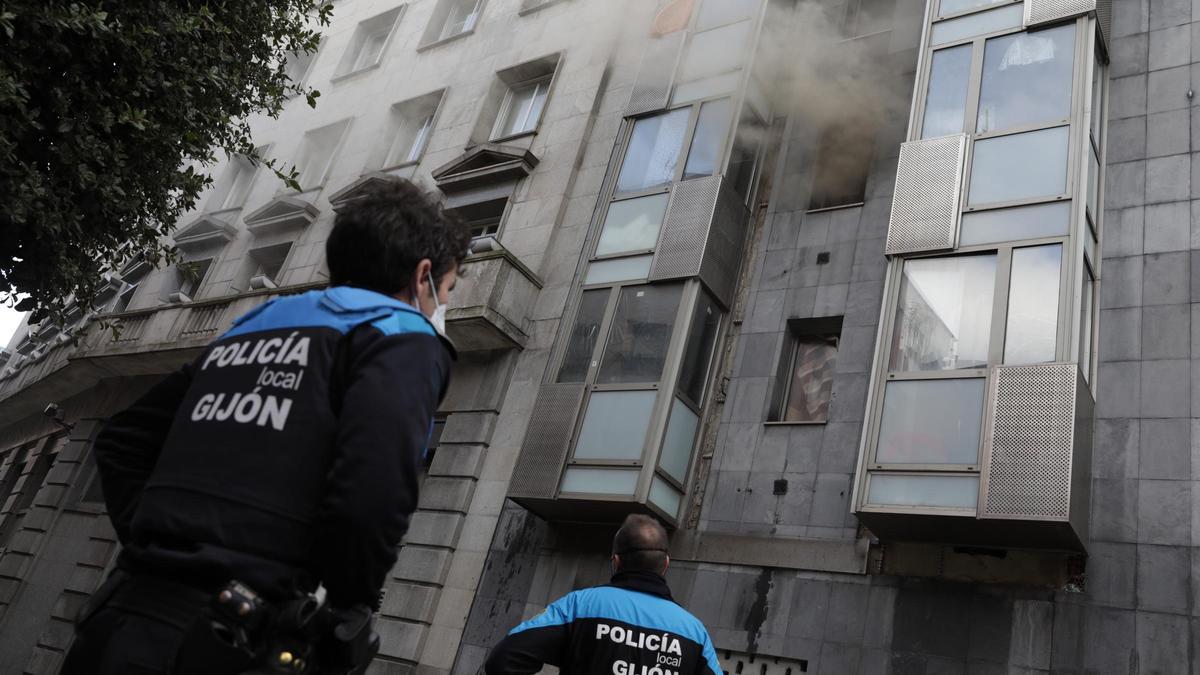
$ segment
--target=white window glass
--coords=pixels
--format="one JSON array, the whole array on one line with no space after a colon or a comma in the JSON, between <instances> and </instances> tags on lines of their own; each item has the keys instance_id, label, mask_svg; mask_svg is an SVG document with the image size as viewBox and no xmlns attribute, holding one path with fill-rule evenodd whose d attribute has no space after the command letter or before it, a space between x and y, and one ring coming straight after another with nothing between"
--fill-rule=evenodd
<instances>
[{"instance_id":1,"label":"white window glass","mask_svg":"<svg viewBox=\"0 0 1200 675\"><path fill-rule=\"evenodd\" d=\"M713 349L720 326L721 312L707 292L702 291L693 314L681 364L678 389L694 403L698 405L702 403L704 391L708 380L708 375Z\"/></svg>"},{"instance_id":2,"label":"white window glass","mask_svg":"<svg viewBox=\"0 0 1200 675\"><path fill-rule=\"evenodd\" d=\"M740 68L746 51L746 43L750 36L751 21L737 23L693 34L680 67L678 81L685 82L692 81L719 74Z\"/></svg>"},{"instance_id":3,"label":"white window glass","mask_svg":"<svg viewBox=\"0 0 1200 675\"><path fill-rule=\"evenodd\" d=\"M1074 23L1060 27L993 38L986 43L976 132L983 133L1025 125L1066 119L1070 115L1075 31Z\"/></svg>"},{"instance_id":4,"label":"white window glass","mask_svg":"<svg viewBox=\"0 0 1200 675\"><path fill-rule=\"evenodd\" d=\"M724 146L724 142L729 133L732 104L730 99L726 98L702 104L685 166L683 180L712 175L717 172L721 151Z\"/></svg>"},{"instance_id":5,"label":"white window glass","mask_svg":"<svg viewBox=\"0 0 1200 675\"><path fill-rule=\"evenodd\" d=\"M658 476L653 477L649 493L649 500L668 514L673 517L677 517L681 500L681 494L672 486Z\"/></svg>"},{"instance_id":6,"label":"white window glass","mask_svg":"<svg viewBox=\"0 0 1200 675\"><path fill-rule=\"evenodd\" d=\"M1094 292L1094 279L1090 268L1086 267L1081 302L1081 321L1079 351L1079 363L1085 380L1090 382L1092 353L1092 335Z\"/></svg>"},{"instance_id":7,"label":"white window glass","mask_svg":"<svg viewBox=\"0 0 1200 675\"><path fill-rule=\"evenodd\" d=\"M386 167L397 166L418 161L423 153L431 135L435 113L442 94L439 92L400 103L395 106L394 113L396 120L396 132L391 149L385 162Z\"/></svg>"},{"instance_id":8,"label":"white window glass","mask_svg":"<svg viewBox=\"0 0 1200 675\"><path fill-rule=\"evenodd\" d=\"M363 41L356 60L351 69L352 72L374 65L378 62L388 35L388 31L376 31L364 36Z\"/></svg>"},{"instance_id":9,"label":"white window glass","mask_svg":"<svg viewBox=\"0 0 1200 675\"><path fill-rule=\"evenodd\" d=\"M546 102L550 78L546 77L533 82L513 86L510 90L493 134L494 139L532 131L536 128Z\"/></svg>"},{"instance_id":10,"label":"white window glass","mask_svg":"<svg viewBox=\"0 0 1200 675\"><path fill-rule=\"evenodd\" d=\"M584 281L585 285L641 279L645 279L649 273L653 257L652 255L635 256L602 260L590 262Z\"/></svg>"},{"instance_id":11,"label":"white window glass","mask_svg":"<svg viewBox=\"0 0 1200 675\"><path fill-rule=\"evenodd\" d=\"M996 265L996 254L987 254L911 260L905 262L891 346L890 369L894 371L915 371L948 370L985 367L987 362Z\"/></svg>"},{"instance_id":12,"label":"white window glass","mask_svg":"<svg viewBox=\"0 0 1200 675\"><path fill-rule=\"evenodd\" d=\"M963 129L968 82L970 75L972 52L972 45L963 45L934 52L931 65L930 77L923 122L922 138L929 138L952 134L961 133Z\"/></svg>"},{"instance_id":13,"label":"white window glass","mask_svg":"<svg viewBox=\"0 0 1200 675\"><path fill-rule=\"evenodd\" d=\"M1023 19L1022 4L1012 4L994 9L934 23L931 34L931 45L936 46L950 42L1020 26Z\"/></svg>"},{"instance_id":14,"label":"white window glass","mask_svg":"<svg viewBox=\"0 0 1200 675\"><path fill-rule=\"evenodd\" d=\"M1069 126L1055 128L978 140L974 145L969 201L971 205L1060 195L1066 192L1066 182Z\"/></svg>"},{"instance_id":15,"label":"white window glass","mask_svg":"<svg viewBox=\"0 0 1200 675\"><path fill-rule=\"evenodd\" d=\"M601 384L630 383L651 383L659 380L665 360L680 299L681 284L667 285L644 285L623 287L611 326L597 381Z\"/></svg>"},{"instance_id":16,"label":"white window glass","mask_svg":"<svg viewBox=\"0 0 1200 675\"><path fill-rule=\"evenodd\" d=\"M1066 236L1069 228L1070 202L1061 201L1051 203L964 213L962 217L960 233L960 245L965 246L1051 236Z\"/></svg>"},{"instance_id":17,"label":"white window glass","mask_svg":"<svg viewBox=\"0 0 1200 675\"><path fill-rule=\"evenodd\" d=\"M918 506L974 509L978 504L978 477L969 476L893 475L871 474L868 502L875 505L894 506Z\"/></svg>"},{"instance_id":18,"label":"white window glass","mask_svg":"<svg viewBox=\"0 0 1200 675\"><path fill-rule=\"evenodd\" d=\"M632 495L635 489L639 473L636 469L608 469L569 467L564 473L560 491L566 493L604 494L609 495Z\"/></svg>"},{"instance_id":19,"label":"white window glass","mask_svg":"<svg viewBox=\"0 0 1200 675\"><path fill-rule=\"evenodd\" d=\"M655 248L668 200L668 194L663 193L631 199L618 201L611 203L598 241L596 255L605 255L629 251L647 250Z\"/></svg>"},{"instance_id":20,"label":"white window glass","mask_svg":"<svg viewBox=\"0 0 1200 675\"><path fill-rule=\"evenodd\" d=\"M637 460L641 458L656 393L652 390L637 391L595 391L590 397L574 455L575 459Z\"/></svg>"},{"instance_id":21,"label":"white window glass","mask_svg":"<svg viewBox=\"0 0 1200 675\"><path fill-rule=\"evenodd\" d=\"M477 8L478 0L446 0L450 4L440 33L437 39L446 39L473 29L478 15Z\"/></svg>"},{"instance_id":22,"label":"white window glass","mask_svg":"<svg viewBox=\"0 0 1200 675\"><path fill-rule=\"evenodd\" d=\"M875 462L882 464L952 464L977 465L982 421L985 378L963 379L895 380L886 383Z\"/></svg>"},{"instance_id":23,"label":"white window glass","mask_svg":"<svg viewBox=\"0 0 1200 675\"><path fill-rule=\"evenodd\" d=\"M1087 193L1087 206L1093 222L1098 218L1098 190L1100 174L1100 166L1096 153L1095 146L1089 144L1089 159Z\"/></svg>"},{"instance_id":24,"label":"white window glass","mask_svg":"<svg viewBox=\"0 0 1200 675\"><path fill-rule=\"evenodd\" d=\"M561 383L570 382L583 382L592 363L594 349L596 344L610 293L610 289L595 289L583 292L559 372L557 381Z\"/></svg>"},{"instance_id":25,"label":"white window glass","mask_svg":"<svg viewBox=\"0 0 1200 675\"><path fill-rule=\"evenodd\" d=\"M1020 364L1050 362L1055 360L1059 298L1059 287L1062 244L1021 248L1013 250L1004 357L1005 364Z\"/></svg>"},{"instance_id":26,"label":"white window glass","mask_svg":"<svg viewBox=\"0 0 1200 675\"><path fill-rule=\"evenodd\" d=\"M940 0L939 5L939 16L946 16L971 9L985 6L991 4L995 4L996 0Z\"/></svg>"},{"instance_id":27,"label":"white window glass","mask_svg":"<svg viewBox=\"0 0 1200 675\"><path fill-rule=\"evenodd\" d=\"M677 105L734 92L737 88L740 78L740 73L732 72L686 83L676 85L672 99L673 103Z\"/></svg>"},{"instance_id":28,"label":"white window glass","mask_svg":"<svg viewBox=\"0 0 1200 675\"><path fill-rule=\"evenodd\" d=\"M761 4L761 0L704 0L701 4L695 30L700 31L705 31L715 27L752 18Z\"/></svg>"},{"instance_id":29,"label":"white window glass","mask_svg":"<svg viewBox=\"0 0 1200 675\"><path fill-rule=\"evenodd\" d=\"M690 108L683 108L637 120L632 131L617 183L617 192L628 192L665 185L674 180L677 165L690 115Z\"/></svg>"},{"instance_id":30,"label":"white window glass","mask_svg":"<svg viewBox=\"0 0 1200 675\"><path fill-rule=\"evenodd\" d=\"M669 421L659 460L659 466L669 475L681 482L685 479L687 470L693 451L698 423L698 416L683 402L676 398L673 402Z\"/></svg>"}]
</instances>

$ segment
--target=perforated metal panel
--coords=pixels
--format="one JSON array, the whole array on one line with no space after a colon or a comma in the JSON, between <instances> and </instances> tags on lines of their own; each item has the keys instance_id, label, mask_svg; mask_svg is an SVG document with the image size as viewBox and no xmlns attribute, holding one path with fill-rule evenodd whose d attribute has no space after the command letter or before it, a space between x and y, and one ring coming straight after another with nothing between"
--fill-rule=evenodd
<instances>
[{"instance_id":1,"label":"perforated metal panel","mask_svg":"<svg viewBox=\"0 0 1200 675\"><path fill-rule=\"evenodd\" d=\"M911 252L947 249L954 247L960 211L960 200L966 143L966 134L906 142L901 145L894 193L885 251L889 255Z\"/></svg>"},{"instance_id":2,"label":"perforated metal panel","mask_svg":"<svg viewBox=\"0 0 1200 675\"><path fill-rule=\"evenodd\" d=\"M555 495L575 424L584 390L584 384L549 384L541 387L531 415L524 442L511 479L508 493L510 497L551 498Z\"/></svg>"},{"instance_id":3,"label":"perforated metal panel","mask_svg":"<svg viewBox=\"0 0 1200 675\"><path fill-rule=\"evenodd\" d=\"M675 70L684 37L686 31L677 31L659 38L648 40L626 110L626 115L634 115L663 109L667 107Z\"/></svg>"},{"instance_id":4,"label":"perforated metal panel","mask_svg":"<svg viewBox=\"0 0 1200 675\"><path fill-rule=\"evenodd\" d=\"M762 654L754 654L717 648L718 661L725 675L800 675L808 672L808 661L804 659L792 659Z\"/></svg>"},{"instance_id":5,"label":"perforated metal panel","mask_svg":"<svg viewBox=\"0 0 1200 675\"><path fill-rule=\"evenodd\" d=\"M700 275L702 281L724 306L730 306L737 281L737 276L746 237L746 231L749 214L740 195L730 188L728 181L722 181L718 194L716 209L703 254Z\"/></svg>"},{"instance_id":6,"label":"perforated metal panel","mask_svg":"<svg viewBox=\"0 0 1200 675\"><path fill-rule=\"evenodd\" d=\"M1112 16L1112 0L1097 0L1096 5L1096 15L1102 38L1107 46L1111 38Z\"/></svg>"},{"instance_id":7,"label":"perforated metal panel","mask_svg":"<svg viewBox=\"0 0 1200 675\"><path fill-rule=\"evenodd\" d=\"M666 211L649 277L651 281L698 276L704 260L706 242L715 211L721 182L721 177L713 176L678 183L674 185Z\"/></svg>"},{"instance_id":8,"label":"perforated metal panel","mask_svg":"<svg viewBox=\"0 0 1200 675\"><path fill-rule=\"evenodd\" d=\"M991 391L992 429L989 448L985 448L984 477L986 486L980 518L1028 518L1066 520L1070 510L1073 443L1074 439L1077 369L1074 364L1045 364L1041 365L996 367Z\"/></svg>"},{"instance_id":9,"label":"perforated metal panel","mask_svg":"<svg viewBox=\"0 0 1200 675\"><path fill-rule=\"evenodd\" d=\"M1083 15L1097 10L1097 0L1026 0L1024 8L1024 24L1027 28L1069 17Z\"/></svg>"}]
</instances>

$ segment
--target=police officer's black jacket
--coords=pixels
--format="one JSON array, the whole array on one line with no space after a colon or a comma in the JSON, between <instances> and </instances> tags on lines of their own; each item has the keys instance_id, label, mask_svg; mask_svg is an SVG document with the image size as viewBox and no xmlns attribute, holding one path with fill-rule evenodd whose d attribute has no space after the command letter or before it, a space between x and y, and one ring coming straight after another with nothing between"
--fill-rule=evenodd
<instances>
[{"instance_id":1,"label":"police officer's black jacket","mask_svg":"<svg viewBox=\"0 0 1200 675\"><path fill-rule=\"evenodd\" d=\"M153 388L130 408L114 416L97 436L95 451L108 510L123 548L120 565L135 572L151 573L200 586L216 586L236 577L271 598L323 582L332 606L374 605L417 501L417 483L435 409L448 384L451 355L425 317L411 306L379 293L341 286L272 300L242 317L197 359Z\"/></svg>"},{"instance_id":2,"label":"police officer's black jacket","mask_svg":"<svg viewBox=\"0 0 1200 675\"><path fill-rule=\"evenodd\" d=\"M701 622L673 601L667 584L661 576L647 572L620 572L614 575L609 585L575 591L550 604L541 614L517 626L494 648L485 665L486 675L527 675L538 672L544 663L557 666L564 675L721 675L722 671L708 633Z\"/></svg>"}]
</instances>

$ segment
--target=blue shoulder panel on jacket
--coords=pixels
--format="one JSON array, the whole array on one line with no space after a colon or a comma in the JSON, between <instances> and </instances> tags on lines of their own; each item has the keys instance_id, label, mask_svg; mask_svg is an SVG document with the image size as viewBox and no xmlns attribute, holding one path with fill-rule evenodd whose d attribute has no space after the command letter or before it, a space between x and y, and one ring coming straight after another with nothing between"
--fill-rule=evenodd
<instances>
[{"instance_id":1,"label":"blue shoulder panel on jacket","mask_svg":"<svg viewBox=\"0 0 1200 675\"><path fill-rule=\"evenodd\" d=\"M653 630L669 631L701 645L709 645L706 653L713 648L706 630L700 621L673 601L649 594L608 586L602 586L573 592L548 606L545 612L513 629L513 633L528 629L548 626L586 618L606 618ZM715 661L714 651L710 660Z\"/></svg>"},{"instance_id":2,"label":"blue shoulder panel on jacket","mask_svg":"<svg viewBox=\"0 0 1200 675\"><path fill-rule=\"evenodd\" d=\"M315 290L298 295L275 298L235 319L233 328L223 335L221 339L248 333L294 328L327 327L343 333L364 322L376 322L381 331L389 335L410 332L433 334L433 329L419 311L404 303L379 293L348 287L335 287L324 290Z\"/></svg>"}]
</instances>

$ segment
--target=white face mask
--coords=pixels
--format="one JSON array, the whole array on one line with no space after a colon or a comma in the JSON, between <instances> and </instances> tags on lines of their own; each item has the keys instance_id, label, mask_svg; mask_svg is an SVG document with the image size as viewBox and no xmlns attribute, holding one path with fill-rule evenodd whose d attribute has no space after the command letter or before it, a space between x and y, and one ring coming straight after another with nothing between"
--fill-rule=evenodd
<instances>
[{"instance_id":1,"label":"white face mask","mask_svg":"<svg viewBox=\"0 0 1200 675\"><path fill-rule=\"evenodd\" d=\"M447 304L438 302L437 287L430 272L428 275L428 279L434 299L435 305L435 309L432 315L428 318L437 332L442 336L446 336L445 321L445 317L447 310Z\"/></svg>"}]
</instances>

